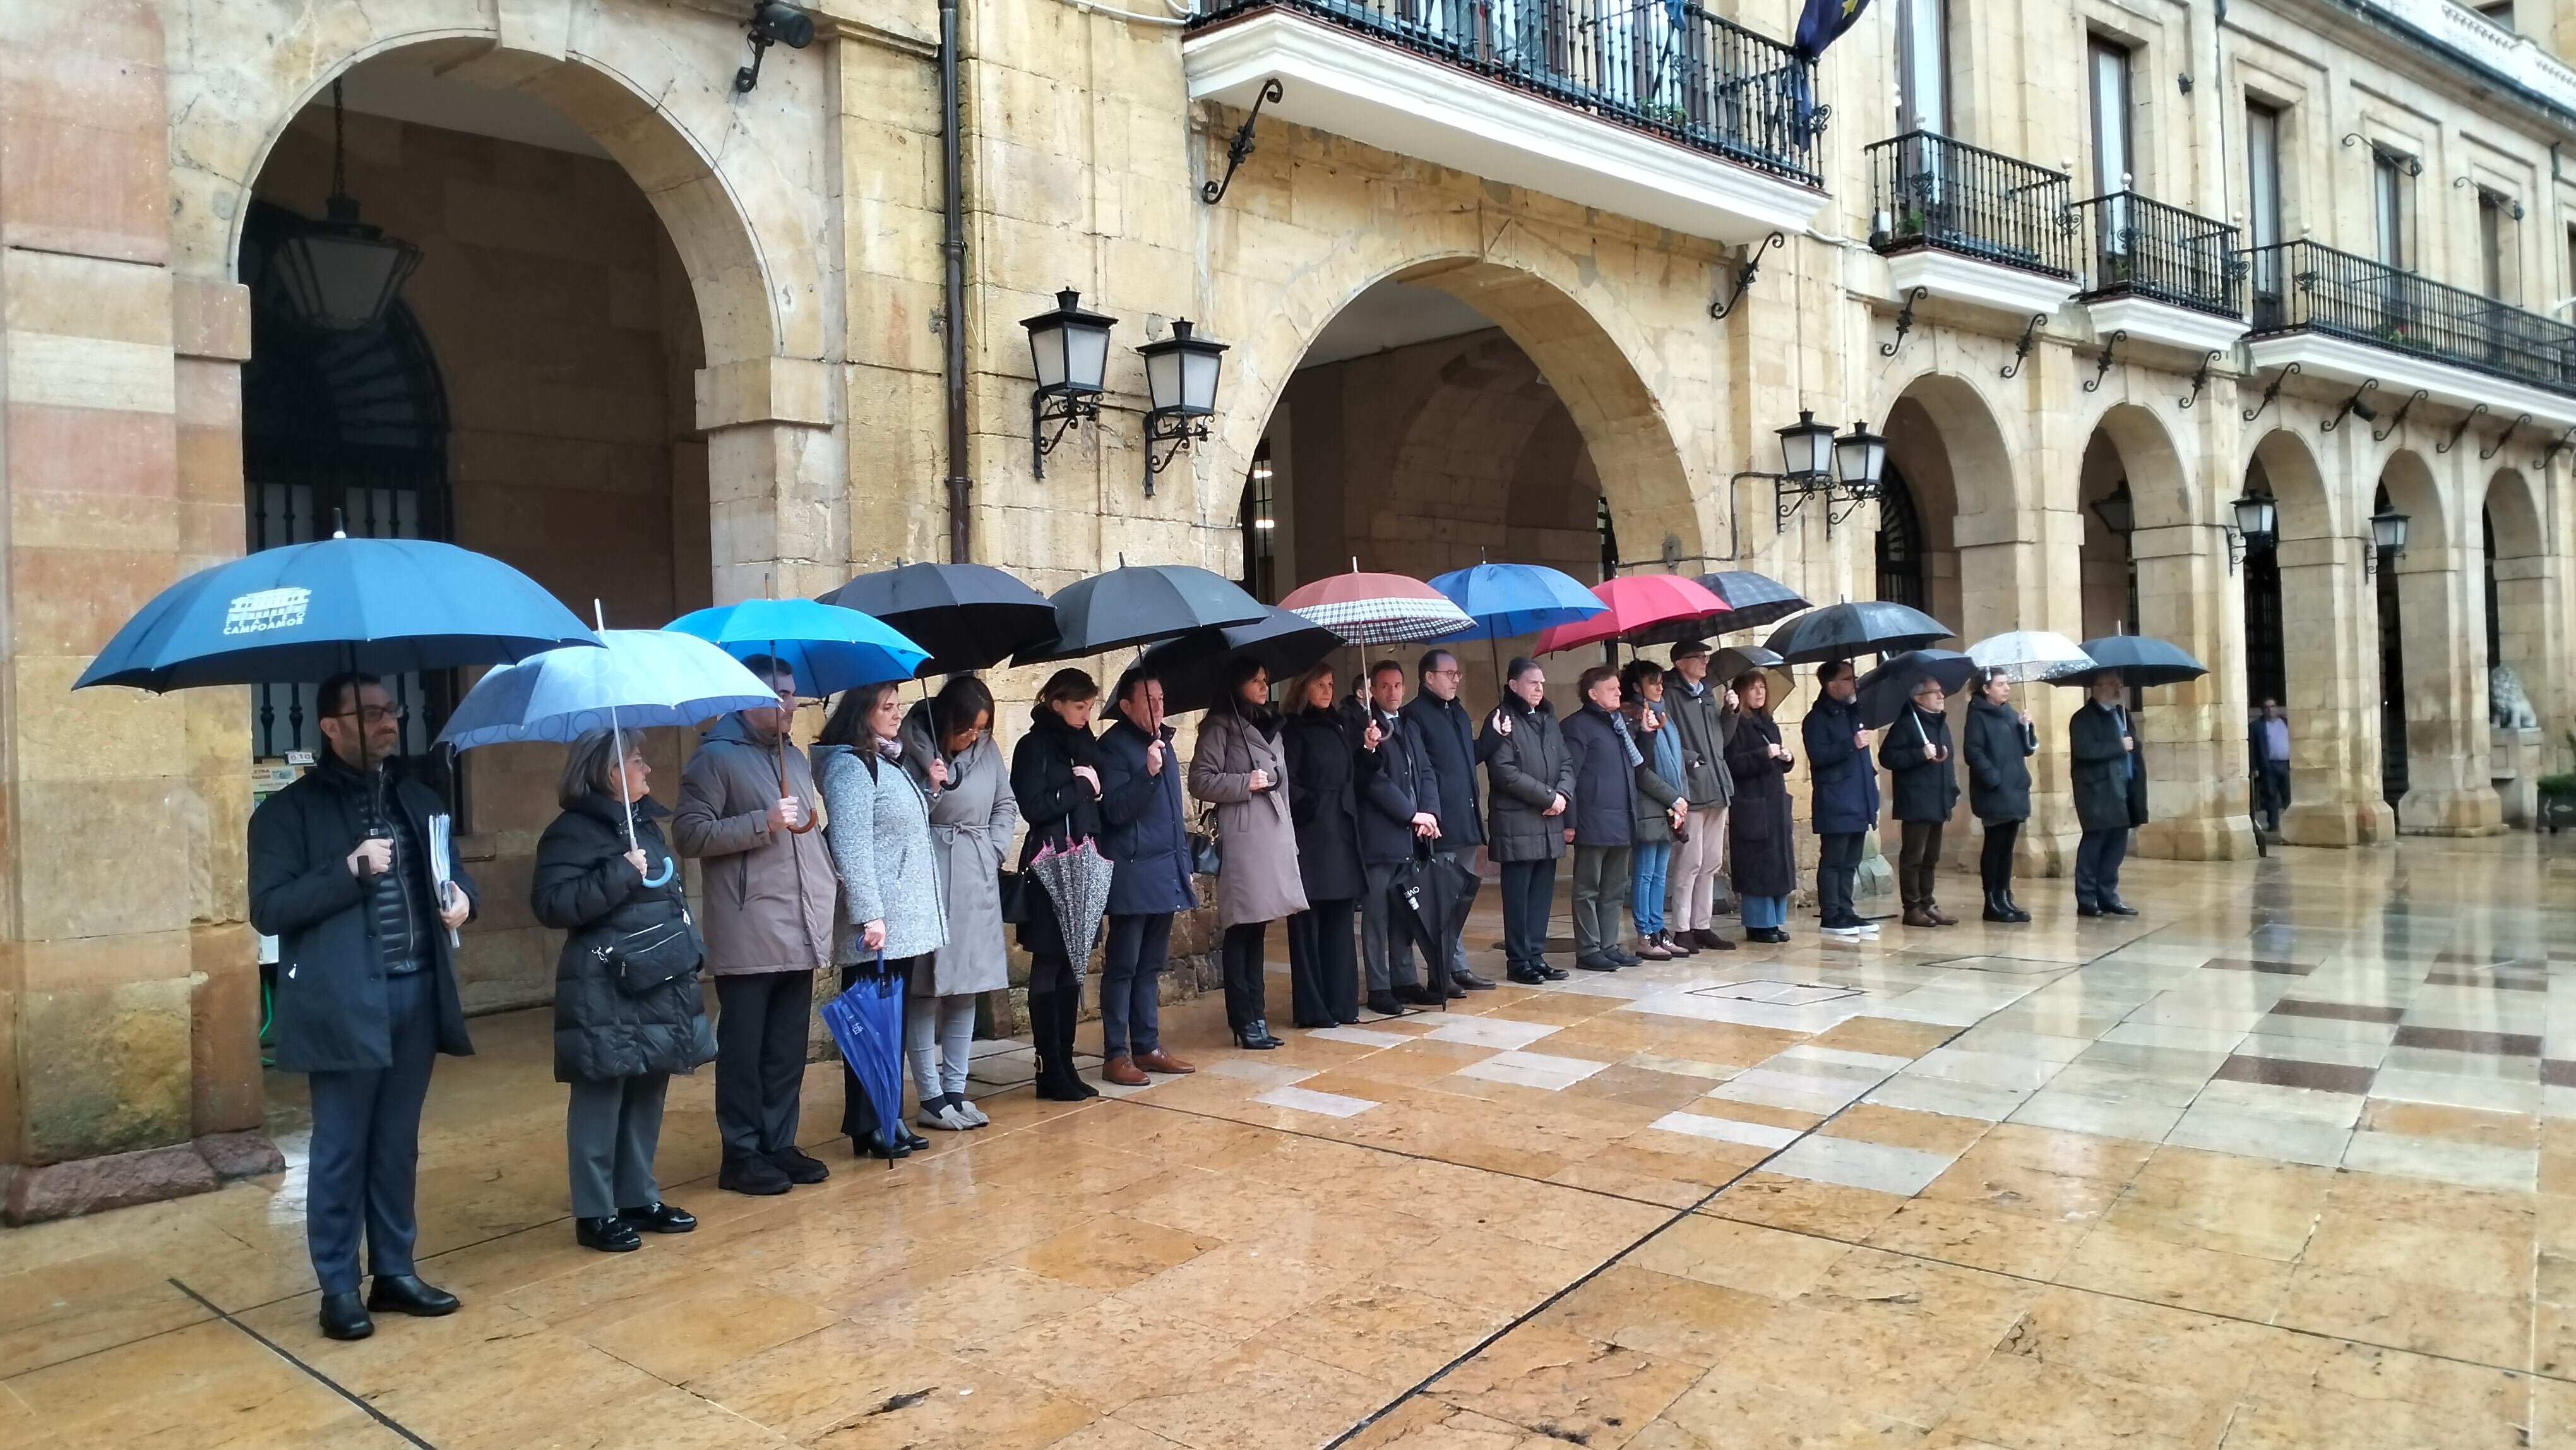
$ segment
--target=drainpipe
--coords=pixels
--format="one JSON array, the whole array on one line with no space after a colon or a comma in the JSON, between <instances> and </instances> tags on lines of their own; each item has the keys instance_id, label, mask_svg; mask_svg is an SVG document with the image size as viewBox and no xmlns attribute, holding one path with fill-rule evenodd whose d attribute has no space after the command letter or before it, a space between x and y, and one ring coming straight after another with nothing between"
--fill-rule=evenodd
<instances>
[{"instance_id":1,"label":"drainpipe","mask_svg":"<svg viewBox=\"0 0 2576 1450\"><path fill-rule=\"evenodd\" d=\"M944 378L946 393L947 455L946 485L951 563L971 561L969 481L967 474L968 435L964 258L965 250L960 105L959 16L957 0L940 0L944 262L943 336L945 341Z\"/></svg>"}]
</instances>

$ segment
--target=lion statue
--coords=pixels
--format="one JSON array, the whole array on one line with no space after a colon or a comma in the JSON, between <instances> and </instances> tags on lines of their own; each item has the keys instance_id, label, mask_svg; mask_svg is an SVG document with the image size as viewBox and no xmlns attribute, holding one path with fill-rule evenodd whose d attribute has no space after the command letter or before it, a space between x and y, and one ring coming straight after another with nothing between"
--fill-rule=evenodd
<instances>
[{"instance_id":1,"label":"lion statue","mask_svg":"<svg viewBox=\"0 0 2576 1450\"><path fill-rule=\"evenodd\" d=\"M2518 677L2510 667L2499 665L2490 670L2490 723L2496 727L2521 730L2538 729L2539 721Z\"/></svg>"}]
</instances>

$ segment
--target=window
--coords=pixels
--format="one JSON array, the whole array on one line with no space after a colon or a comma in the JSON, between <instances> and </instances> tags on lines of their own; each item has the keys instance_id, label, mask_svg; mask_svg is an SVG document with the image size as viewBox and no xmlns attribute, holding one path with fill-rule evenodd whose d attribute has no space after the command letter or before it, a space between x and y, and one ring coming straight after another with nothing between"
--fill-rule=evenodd
<instances>
[{"instance_id":1,"label":"window","mask_svg":"<svg viewBox=\"0 0 2576 1450\"><path fill-rule=\"evenodd\" d=\"M2513 0L2485 0L2472 6L2478 14L2492 24L2509 32L2515 29Z\"/></svg>"},{"instance_id":2,"label":"window","mask_svg":"<svg viewBox=\"0 0 2576 1450\"><path fill-rule=\"evenodd\" d=\"M1617 577L1620 561L1619 547L1605 494L1596 498L1596 529L1600 547L1601 577L1604 581Z\"/></svg>"},{"instance_id":3,"label":"window","mask_svg":"<svg viewBox=\"0 0 2576 1450\"><path fill-rule=\"evenodd\" d=\"M1921 131L1948 134L1947 89L1947 31L1946 0L1898 0L1898 125L1901 132Z\"/></svg>"},{"instance_id":4,"label":"window","mask_svg":"<svg viewBox=\"0 0 2576 1450\"><path fill-rule=\"evenodd\" d=\"M1269 442L1266 438L1257 446L1242 496L1243 588L1264 603L1275 603L1278 596L1275 571L1276 519L1273 469Z\"/></svg>"},{"instance_id":5,"label":"window","mask_svg":"<svg viewBox=\"0 0 2576 1450\"><path fill-rule=\"evenodd\" d=\"M2508 302L2518 301L2521 291L2517 242L2520 205L2510 197L2482 186L2477 189L2479 255L2481 288L2489 297Z\"/></svg>"},{"instance_id":6,"label":"window","mask_svg":"<svg viewBox=\"0 0 2576 1450\"><path fill-rule=\"evenodd\" d=\"M1884 469L1880 499L1880 526L1876 539L1876 597L1928 611L1928 589L1923 529L1910 488L1892 466Z\"/></svg>"},{"instance_id":7,"label":"window","mask_svg":"<svg viewBox=\"0 0 2576 1450\"><path fill-rule=\"evenodd\" d=\"M2247 199L2248 241L2253 251L2253 281L2256 298L2256 328L2277 324L2281 297L2281 257L2277 249L2283 239L2280 160L2282 113L2273 107L2249 102L2247 113Z\"/></svg>"},{"instance_id":8,"label":"window","mask_svg":"<svg viewBox=\"0 0 2576 1450\"><path fill-rule=\"evenodd\" d=\"M2372 199L2377 259L2391 269L2403 269L2407 266L2406 225L2407 221L2406 190L2408 158L2374 145L2372 151Z\"/></svg>"},{"instance_id":9,"label":"window","mask_svg":"<svg viewBox=\"0 0 2576 1450\"><path fill-rule=\"evenodd\" d=\"M2106 195L2131 189L2137 168L2133 157L2131 122L2131 54L2127 48L2097 37L2090 42L2089 57L2090 90L2095 162L2095 195Z\"/></svg>"}]
</instances>

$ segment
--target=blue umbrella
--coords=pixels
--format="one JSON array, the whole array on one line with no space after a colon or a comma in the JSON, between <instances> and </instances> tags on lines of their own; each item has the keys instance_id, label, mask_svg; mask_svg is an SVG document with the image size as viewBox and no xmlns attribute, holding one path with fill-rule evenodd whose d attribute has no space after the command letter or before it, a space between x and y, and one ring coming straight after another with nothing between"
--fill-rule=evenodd
<instances>
[{"instance_id":1,"label":"blue umbrella","mask_svg":"<svg viewBox=\"0 0 2576 1450\"><path fill-rule=\"evenodd\" d=\"M1454 640L1495 639L1535 633L1546 628L1593 617L1608 608L1590 588L1558 570L1542 566L1508 563L1484 563L1438 576L1428 582L1474 620L1477 628L1446 637Z\"/></svg>"},{"instance_id":2,"label":"blue umbrella","mask_svg":"<svg viewBox=\"0 0 2576 1450\"><path fill-rule=\"evenodd\" d=\"M766 653L780 659L794 672L800 691L810 696L827 696L861 685L909 679L929 653L888 625L858 610L802 599L750 601L695 611L674 621L666 628L712 641L739 660Z\"/></svg>"},{"instance_id":3,"label":"blue umbrella","mask_svg":"<svg viewBox=\"0 0 2576 1450\"><path fill-rule=\"evenodd\" d=\"M270 549L188 575L151 600L111 638L73 688L120 684L160 693L186 687L318 681L351 669L386 675L519 660L561 646L598 646L598 638L546 590L508 564L449 544L413 539L350 538L336 534L331 539Z\"/></svg>"},{"instance_id":4,"label":"blue umbrella","mask_svg":"<svg viewBox=\"0 0 2576 1450\"><path fill-rule=\"evenodd\" d=\"M850 1070L851 1078L873 1106L884 1137L897 1137L892 1127L901 1123L903 1090L900 1069L904 1031L905 1000L901 977L886 973L882 953L878 955L876 973L861 975L848 989L825 1002L819 1010Z\"/></svg>"}]
</instances>

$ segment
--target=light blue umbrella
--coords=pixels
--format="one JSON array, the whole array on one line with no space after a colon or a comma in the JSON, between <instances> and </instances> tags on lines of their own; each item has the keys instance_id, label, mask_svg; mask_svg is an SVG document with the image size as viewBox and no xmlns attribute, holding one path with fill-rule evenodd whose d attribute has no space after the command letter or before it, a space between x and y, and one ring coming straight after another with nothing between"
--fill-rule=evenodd
<instances>
[{"instance_id":1,"label":"light blue umbrella","mask_svg":"<svg viewBox=\"0 0 2576 1450\"><path fill-rule=\"evenodd\" d=\"M1475 621L1476 628L1445 637L1453 640L1496 639L1534 633L1553 626L1591 618L1608 608L1591 589L1563 572L1543 566L1511 563L1483 563L1444 574L1427 581Z\"/></svg>"},{"instance_id":2,"label":"light blue umbrella","mask_svg":"<svg viewBox=\"0 0 2576 1450\"><path fill-rule=\"evenodd\" d=\"M747 601L695 611L671 622L668 629L712 641L738 660L768 654L784 662L794 673L801 693L825 697L861 685L909 679L929 653L892 627L861 611L804 599Z\"/></svg>"},{"instance_id":3,"label":"light blue umbrella","mask_svg":"<svg viewBox=\"0 0 2576 1450\"><path fill-rule=\"evenodd\" d=\"M622 728L694 724L715 715L778 704L775 691L718 646L693 636L665 630L599 630L602 648L574 647L553 650L487 673L457 705L439 739L459 750L509 742L568 742L599 728L612 731L620 761L624 758ZM666 883L673 866L666 859L659 879L646 879L649 887ZM626 826L631 850L638 848L629 802Z\"/></svg>"}]
</instances>

